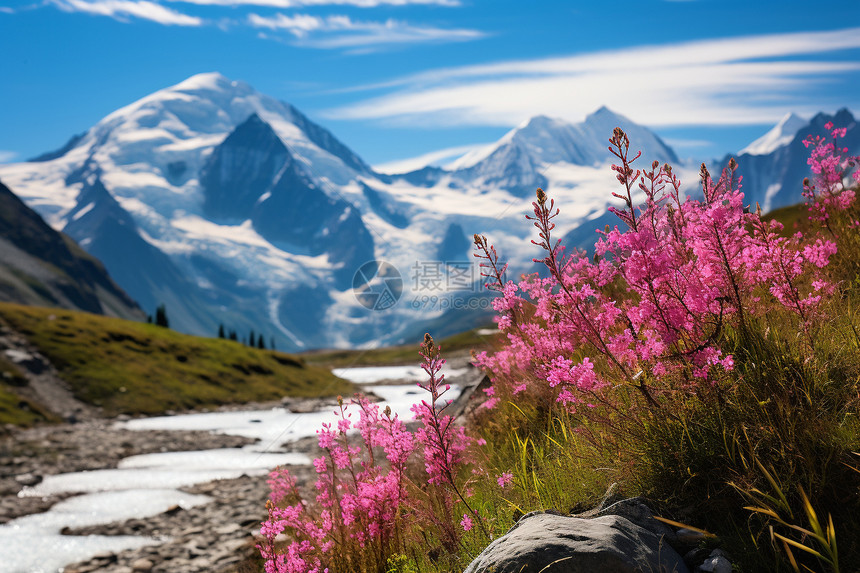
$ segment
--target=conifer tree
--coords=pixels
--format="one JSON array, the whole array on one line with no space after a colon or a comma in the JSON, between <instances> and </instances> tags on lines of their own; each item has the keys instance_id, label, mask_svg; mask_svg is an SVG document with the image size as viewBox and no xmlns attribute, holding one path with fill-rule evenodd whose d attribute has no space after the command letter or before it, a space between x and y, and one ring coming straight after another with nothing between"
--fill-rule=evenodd
<instances>
[{"instance_id":1,"label":"conifer tree","mask_svg":"<svg viewBox=\"0 0 860 573\"><path fill-rule=\"evenodd\" d=\"M169 321L167 315L166 308L164 304L162 304L157 307L155 317L155 324L162 327L169 328Z\"/></svg>"}]
</instances>

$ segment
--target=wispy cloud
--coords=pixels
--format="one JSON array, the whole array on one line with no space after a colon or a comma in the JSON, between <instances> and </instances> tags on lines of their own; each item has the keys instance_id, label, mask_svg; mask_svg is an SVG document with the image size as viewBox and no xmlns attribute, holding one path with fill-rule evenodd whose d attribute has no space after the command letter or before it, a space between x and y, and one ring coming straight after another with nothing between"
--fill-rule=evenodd
<instances>
[{"instance_id":1,"label":"wispy cloud","mask_svg":"<svg viewBox=\"0 0 860 573\"><path fill-rule=\"evenodd\" d=\"M201 18L184 14L148 0L50 0L50 2L62 10L69 12L79 12L110 17L120 21L127 22L130 18L134 18L152 21L164 25L191 26L201 26L203 22Z\"/></svg>"},{"instance_id":2,"label":"wispy cloud","mask_svg":"<svg viewBox=\"0 0 860 573\"><path fill-rule=\"evenodd\" d=\"M253 13L248 16L248 23L255 28L289 32L295 39L294 43L304 46L325 49L360 48L392 44L435 42L468 41L483 37L484 33L476 30L464 29L448 29L424 26L416 26L400 21L390 19L383 22L369 21L356 21L346 16L339 15L324 17L302 14L287 15L280 13L273 16L261 16Z\"/></svg>"},{"instance_id":3,"label":"wispy cloud","mask_svg":"<svg viewBox=\"0 0 860 573\"><path fill-rule=\"evenodd\" d=\"M372 166L377 172L391 174L405 173L422 168L429 165L437 165L448 160L452 160L464 155L469 152L481 148L486 147L489 143L483 143L447 148L434 151L414 157L382 163Z\"/></svg>"},{"instance_id":4,"label":"wispy cloud","mask_svg":"<svg viewBox=\"0 0 860 573\"><path fill-rule=\"evenodd\" d=\"M12 14L16 13L15 12L12 8L8 7L0 7L0 13Z\"/></svg>"},{"instance_id":5,"label":"wispy cloud","mask_svg":"<svg viewBox=\"0 0 860 573\"><path fill-rule=\"evenodd\" d=\"M708 140L676 138L668 138L664 140L667 144L676 149L706 148L714 145L714 142Z\"/></svg>"},{"instance_id":6,"label":"wispy cloud","mask_svg":"<svg viewBox=\"0 0 860 573\"><path fill-rule=\"evenodd\" d=\"M363 8L373 8L383 6L399 6L432 5L453 7L462 5L459 0L167 0L169 1L214 6L251 6L281 8L297 8L315 6L349 6Z\"/></svg>"},{"instance_id":7,"label":"wispy cloud","mask_svg":"<svg viewBox=\"0 0 860 573\"><path fill-rule=\"evenodd\" d=\"M6 163L11 162L17 158L19 154L17 152L13 151L4 150L0 150L0 163Z\"/></svg>"},{"instance_id":8,"label":"wispy cloud","mask_svg":"<svg viewBox=\"0 0 860 573\"><path fill-rule=\"evenodd\" d=\"M770 123L783 115L787 106L803 114L816 111L805 107L810 82L860 70L859 61L812 61L812 55L860 48L860 27L834 31L764 35L640 47L576 55L441 69L394 79L386 83L359 87L368 90L389 90L394 92L328 111L327 116L340 119L380 119L412 125L481 125L512 126L533 115L546 114L577 121L604 104L648 125L734 125ZM839 96L849 98L854 92L844 89Z\"/></svg>"}]
</instances>

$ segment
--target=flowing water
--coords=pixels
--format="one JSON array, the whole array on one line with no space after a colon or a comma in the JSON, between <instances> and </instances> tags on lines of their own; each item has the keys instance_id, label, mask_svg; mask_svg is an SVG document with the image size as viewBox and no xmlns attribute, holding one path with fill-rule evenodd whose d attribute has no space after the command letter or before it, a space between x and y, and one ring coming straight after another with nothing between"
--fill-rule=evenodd
<instances>
[{"instance_id":1,"label":"flowing water","mask_svg":"<svg viewBox=\"0 0 860 573\"><path fill-rule=\"evenodd\" d=\"M0 571L11 573L54 573L70 563L86 560L99 553L120 551L160 543L158 539L139 536L70 536L59 533L64 529L97 525L156 515L175 505L188 508L207 503L210 497L182 492L181 488L220 479L234 479L244 475L263 475L278 465L309 464L311 460L305 454L289 452L289 442L314 435L322 423L336 420L331 408L309 413L293 413L283 408L264 410L204 413L136 419L116 424L132 430L204 430L258 439L256 443L240 448L149 454L124 458L115 468L47 476L40 484L23 489L19 496L48 496L62 494L77 494L53 505L49 511L19 518L0 526ZM404 366L338 369L335 374L365 386L403 419L412 419L410 407L427 396L414 382L427 378L420 368ZM383 380L399 380L411 383L378 386L370 385ZM453 385L445 398L454 400L460 391ZM446 375L455 376L464 371L448 369Z\"/></svg>"}]
</instances>

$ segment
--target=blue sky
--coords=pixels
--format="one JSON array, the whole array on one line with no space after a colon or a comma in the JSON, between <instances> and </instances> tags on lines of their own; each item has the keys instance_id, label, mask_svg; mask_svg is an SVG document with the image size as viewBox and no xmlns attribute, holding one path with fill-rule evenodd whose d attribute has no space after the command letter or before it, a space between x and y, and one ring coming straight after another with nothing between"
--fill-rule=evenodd
<instances>
[{"instance_id":1,"label":"blue sky","mask_svg":"<svg viewBox=\"0 0 860 573\"><path fill-rule=\"evenodd\" d=\"M448 149L493 141L528 117L541 113L578 122L602 104L656 130L684 157L711 158L744 147L790 111L805 115L847 107L860 112L860 3L847 1L621 0L610 2L526 0L0 0L0 161L21 160L55 148L117 108L196 73L216 71L293 104L327 128L373 165Z\"/></svg>"}]
</instances>

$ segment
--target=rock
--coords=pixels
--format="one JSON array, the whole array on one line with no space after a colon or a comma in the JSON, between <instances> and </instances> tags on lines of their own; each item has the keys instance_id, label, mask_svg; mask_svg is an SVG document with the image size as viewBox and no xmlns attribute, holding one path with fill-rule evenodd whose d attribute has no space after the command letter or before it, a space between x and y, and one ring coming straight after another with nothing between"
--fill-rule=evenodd
<instances>
[{"instance_id":1,"label":"rock","mask_svg":"<svg viewBox=\"0 0 860 573\"><path fill-rule=\"evenodd\" d=\"M15 481L23 486L32 486L36 485L41 482L43 478L41 476L30 473L26 473L15 476Z\"/></svg>"},{"instance_id":2,"label":"rock","mask_svg":"<svg viewBox=\"0 0 860 573\"><path fill-rule=\"evenodd\" d=\"M168 509L164 511L164 514L170 516L174 515L182 511L183 508L181 506L174 504L175 505L171 505Z\"/></svg>"},{"instance_id":3,"label":"rock","mask_svg":"<svg viewBox=\"0 0 860 573\"><path fill-rule=\"evenodd\" d=\"M6 349L4 352L5 356L15 364L34 374L40 374L47 368L44 362L41 358L23 350L15 349Z\"/></svg>"},{"instance_id":4,"label":"rock","mask_svg":"<svg viewBox=\"0 0 860 573\"><path fill-rule=\"evenodd\" d=\"M623 500L613 504L598 512L597 517L611 515L615 515L623 517L658 536L664 537L668 542L674 542L676 538L675 533L665 524L655 519L649 507L645 504L641 498L637 497Z\"/></svg>"},{"instance_id":5,"label":"rock","mask_svg":"<svg viewBox=\"0 0 860 573\"><path fill-rule=\"evenodd\" d=\"M242 527L238 524L234 523L233 524L229 524L215 528L215 533L224 536L243 531Z\"/></svg>"},{"instance_id":6,"label":"rock","mask_svg":"<svg viewBox=\"0 0 860 573\"><path fill-rule=\"evenodd\" d=\"M153 562L148 559L142 558L136 560L131 563L131 568L133 572L138 573L146 573L152 570L154 566Z\"/></svg>"},{"instance_id":7,"label":"rock","mask_svg":"<svg viewBox=\"0 0 860 573\"><path fill-rule=\"evenodd\" d=\"M551 573L637 573L643 571L668 571L678 573L687 573L688 569L679 555L656 534L622 516L612 515L588 519L547 514L536 514L522 519L505 535L491 543L468 567L464 573L538 573L551 565Z\"/></svg>"},{"instance_id":8,"label":"rock","mask_svg":"<svg viewBox=\"0 0 860 573\"><path fill-rule=\"evenodd\" d=\"M684 556L684 560L689 568L694 568L701 564L709 555L709 550L701 547L690 549Z\"/></svg>"},{"instance_id":9,"label":"rock","mask_svg":"<svg viewBox=\"0 0 860 573\"><path fill-rule=\"evenodd\" d=\"M702 532L684 528L681 528L676 533L676 537L679 542L689 544L696 544L702 541L706 538Z\"/></svg>"},{"instance_id":10,"label":"rock","mask_svg":"<svg viewBox=\"0 0 860 573\"><path fill-rule=\"evenodd\" d=\"M110 551L104 551L93 555L92 560L107 561L112 563L117 561L117 557L115 553Z\"/></svg>"},{"instance_id":11,"label":"rock","mask_svg":"<svg viewBox=\"0 0 860 573\"><path fill-rule=\"evenodd\" d=\"M727 556L721 549L714 549L709 556L705 559L703 563L697 567L696 572L709 573L732 573L732 565Z\"/></svg>"},{"instance_id":12,"label":"rock","mask_svg":"<svg viewBox=\"0 0 860 573\"><path fill-rule=\"evenodd\" d=\"M306 399L300 398L286 397L281 399L281 404L291 412L294 413L310 413L316 411L320 408L320 401L313 399Z\"/></svg>"}]
</instances>

